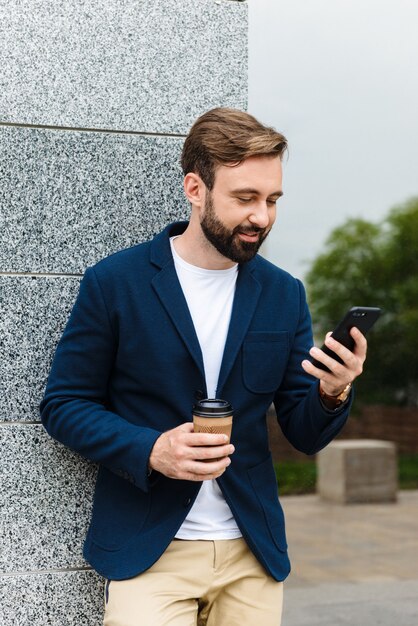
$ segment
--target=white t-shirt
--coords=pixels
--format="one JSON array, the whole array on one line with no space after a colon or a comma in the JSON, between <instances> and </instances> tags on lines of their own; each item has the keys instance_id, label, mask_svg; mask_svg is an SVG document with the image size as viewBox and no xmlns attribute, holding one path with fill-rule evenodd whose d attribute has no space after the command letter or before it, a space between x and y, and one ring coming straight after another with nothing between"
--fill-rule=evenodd
<instances>
[{"instance_id":1,"label":"white t-shirt","mask_svg":"<svg viewBox=\"0 0 418 626\"><path fill-rule=\"evenodd\" d=\"M197 267L186 262L174 251L173 236L170 240L177 275L188 305L203 356L207 392L209 398L215 398L218 380L231 314L238 271L238 264L226 270L210 270ZM216 480L208 480L203 482L194 504L175 537L189 540L204 539L209 540L238 538L242 535L236 523L231 510L225 500Z\"/></svg>"}]
</instances>

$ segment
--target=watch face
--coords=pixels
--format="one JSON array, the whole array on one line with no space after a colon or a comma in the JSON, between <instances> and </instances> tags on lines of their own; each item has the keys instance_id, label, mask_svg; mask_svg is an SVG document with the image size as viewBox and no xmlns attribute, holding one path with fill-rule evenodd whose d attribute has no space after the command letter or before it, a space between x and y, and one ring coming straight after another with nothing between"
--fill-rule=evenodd
<instances>
[{"instance_id":1,"label":"watch face","mask_svg":"<svg viewBox=\"0 0 418 626\"><path fill-rule=\"evenodd\" d=\"M341 402L340 403L344 402L348 397L350 393L351 389L351 383L349 383L343 391L337 396L337 400Z\"/></svg>"}]
</instances>

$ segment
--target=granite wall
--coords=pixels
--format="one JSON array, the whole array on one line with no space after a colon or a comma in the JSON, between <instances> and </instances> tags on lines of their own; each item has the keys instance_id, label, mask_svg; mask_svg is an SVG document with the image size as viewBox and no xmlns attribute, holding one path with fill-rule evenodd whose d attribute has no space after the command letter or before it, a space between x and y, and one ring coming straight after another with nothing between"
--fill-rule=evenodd
<instances>
[{"instance_id":1,"label":"granite wall","mask_svg":"<svg viewBox=\"0 0 418 626\"><path fill-rule=\"evenodd\" d=\"M218 105L247 108L247 5L235 0L21 0L0 2L0 376L0 403L1 475L0 626L97 626L101 623L103 583L82 558L82 545L89 518L96 467L49 438L40 424L38 409L54 349L72 305L84 269L111 252L149 238L171 220L187 217L188 209L181 188L181 175L178 159L184 136L192 122L201 112Z\"/></svg>"}]
</instances>

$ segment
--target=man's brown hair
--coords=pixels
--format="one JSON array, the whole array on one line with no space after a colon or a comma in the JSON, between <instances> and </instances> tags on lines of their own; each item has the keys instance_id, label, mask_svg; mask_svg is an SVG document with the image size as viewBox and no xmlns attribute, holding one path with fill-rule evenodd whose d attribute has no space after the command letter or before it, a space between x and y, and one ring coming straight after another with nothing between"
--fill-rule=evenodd
<instances>
[{"instance_id":1,"label":"man's brown hair","mask_svg":"<svg viewBox=\"0 0 418 626\"><path fill-rule=\"evenodd\" d=\"M277 156L282 157L287 148L287 141L285 137L274 129L263 125L253 116L245 112L230 108L214 108L198 118L191 128L184 144L181 159L181 164L184 174L193 172L199 175L209 190L214 187L216 167L220 165L237 165L251 156Z\"/></svg>"}]
</instances>

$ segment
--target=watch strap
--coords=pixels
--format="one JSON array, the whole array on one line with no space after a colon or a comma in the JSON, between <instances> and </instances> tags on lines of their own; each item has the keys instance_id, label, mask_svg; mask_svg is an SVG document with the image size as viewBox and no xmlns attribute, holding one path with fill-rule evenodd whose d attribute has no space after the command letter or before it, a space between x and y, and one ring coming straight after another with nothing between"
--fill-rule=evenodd
<instances>
[{"instance_id":1,"label":"watch strap","mask_svg":"<svg viewBox=\"0 0 418 626\"><path fill-rule=\"evenodd\" d=\"M324 402L325 406L332 405L334 409L338 408L347 401L351 392L352 387L352 383L348 383L344 389L340 393L335 396L331 395L325 393L319 383L319 393L321 398Z\"/></svg>"}]
</instances>

